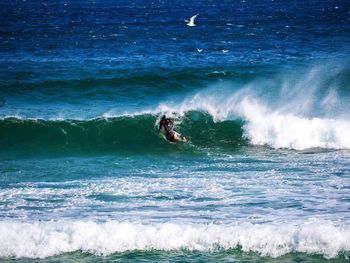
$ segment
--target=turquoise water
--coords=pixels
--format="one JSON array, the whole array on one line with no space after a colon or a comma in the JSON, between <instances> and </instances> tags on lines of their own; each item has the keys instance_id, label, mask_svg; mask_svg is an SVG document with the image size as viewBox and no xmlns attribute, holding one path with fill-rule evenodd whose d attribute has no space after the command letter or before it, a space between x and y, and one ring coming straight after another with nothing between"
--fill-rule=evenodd
<instances>
[{"instance_id":1,"label":"turquoise water","mask_svg":"<svg viewBox=\"0 0 350 263\"><path fill-rule=\"evenodd\" d=\"M219 1L190 2L136 1L101 2L61 1L4 1L0 3L0 174L0 262L345 262L349 261L350 241L350 126L349 111L350 95L349 32L350 10L347 1ZM177 130L188 139L187 143L171 144L158 134L158 122L163 114L174 118ZM188 27L184 20L198 13L196 27Z\"/></svg>"}]
</instances>

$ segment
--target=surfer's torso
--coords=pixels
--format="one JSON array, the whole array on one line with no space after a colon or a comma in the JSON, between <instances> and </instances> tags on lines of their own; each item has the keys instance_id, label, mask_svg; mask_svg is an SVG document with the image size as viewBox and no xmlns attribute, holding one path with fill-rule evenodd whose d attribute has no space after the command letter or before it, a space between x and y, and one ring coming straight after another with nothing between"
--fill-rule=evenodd
<instances>
[{"instance_id":1,"label":"surfer's torso","mask_svg":"<svg viewBox=\"0 0 350 263\"><path fill-rule=\"evenodd\" d=\"M182 141L185 142L186 140L186 138L180 135L174 128L174 120L172 119L168 119L164 116L163 116L159 124L159 130L164 136L165 134L166 139L172 142Z\"/></svg>"},{"instance_id":2,"label":"surfer's torso","mask_svg":"<svg viewBox=\"0 0 350 263\"><path fill-rule=\"evenodd\" d=\"M167 119L161 123L160 126L160 132L162 132L166 137L169 141L174 141L175 139L175 135L174 126L172 121L168 119Z\"/></svg>"}]
</instances>

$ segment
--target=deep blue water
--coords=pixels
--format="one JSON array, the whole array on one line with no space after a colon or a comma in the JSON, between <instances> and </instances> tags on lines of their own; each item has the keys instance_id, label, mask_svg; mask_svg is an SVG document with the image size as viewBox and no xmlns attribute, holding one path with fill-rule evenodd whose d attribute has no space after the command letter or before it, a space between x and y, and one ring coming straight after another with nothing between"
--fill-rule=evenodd
<instances>
[{"instance_id":1,"label":"deep blue water","mask_svg":"<svg viewBox=\"0 0 350 263\"><path fill-rule=\"evenodd\" d=\"M113 261L128 262L323 262L343 262L349 260L350 244L350 59L350 6L348 1L196 1L5 1L0 2L0 261L85 262ZM158 121L163 114L175 118L176 129L189 139L187 143L170 144L157 133ZM185 20L197 14L194 27L187 26Z\"/></svg>"}]
</instances>

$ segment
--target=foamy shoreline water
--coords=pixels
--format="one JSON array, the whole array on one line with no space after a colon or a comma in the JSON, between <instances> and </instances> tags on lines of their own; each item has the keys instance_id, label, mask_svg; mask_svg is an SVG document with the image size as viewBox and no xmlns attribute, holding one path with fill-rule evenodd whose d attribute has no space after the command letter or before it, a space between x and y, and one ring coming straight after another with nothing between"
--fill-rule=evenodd
<instances>
[{"instance_id":1,"label":"foamy shoreline water","mask_svg":"<svg viewBox=\"0 0 350 263\"><path fill-rule=\"evenodd\" d=\"M350 251L350 226L337 226L330 222L311 220L311 221L295 225L287 223L283 225L266 224L256 225L252 224L232 225L202 224L176 224L172 223L154 224L130 223L113 221L102 223L87 221L22 222L0 221L0 229L2 234L0 238L0 257L11 257L44 258L63 253L78 251L88 252L98 255L106 255L119 252L138 250L162 250L169 251L183 249L191 251L211 251L217 249L232 249L239 247L246 252L252 251L261 255L275 258L290 253L297 252L311 254L319 254L329 259L334 258L340 253Z\"/></svg>"}]
</instances>

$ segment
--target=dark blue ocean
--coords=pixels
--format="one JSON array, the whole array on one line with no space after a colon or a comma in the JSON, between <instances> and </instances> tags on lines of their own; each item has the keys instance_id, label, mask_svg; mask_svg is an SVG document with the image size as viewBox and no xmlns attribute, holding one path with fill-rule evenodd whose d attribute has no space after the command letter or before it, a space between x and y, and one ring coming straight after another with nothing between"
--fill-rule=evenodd
<instances>
[{"instance_id":1,"label":"dark blue ocean","mask_svg":"<svg viewBox=\"0 0 350 263\"><path fill-rule=\"evenodd\" d=\"M178 1L135 0L125 1L70 1L2 0L0 4L0 262L349 262L350 254L350 6L349 0L291 1L268 0ZM158 122L163 114L174 119L177 130L189 140L185 143L169 143L158 132ZM184 21L195 15L194 26L190 26Z\"/></svg>"}]
</instances>

